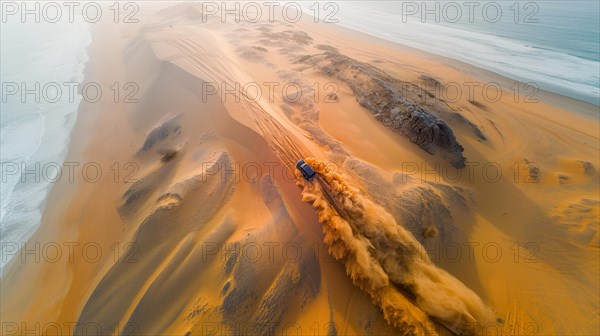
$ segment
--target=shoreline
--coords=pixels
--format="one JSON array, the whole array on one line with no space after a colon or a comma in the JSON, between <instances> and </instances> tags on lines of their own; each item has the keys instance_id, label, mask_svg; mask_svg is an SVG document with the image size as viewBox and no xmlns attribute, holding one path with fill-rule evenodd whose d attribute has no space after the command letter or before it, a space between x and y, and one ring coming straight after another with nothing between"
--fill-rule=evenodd
<instances>
[{"instance_id":1,"label":"shoreline","mask_svg":"<svg viewBox=\"0 0 600 336\"><path fill-rule=\"evenodd\" d=\"M461 23L453 24L437 24L433 23L421 24L412 16L407 22L402 21L395 25L378 25L379 29L373 29L367 24L359 24L354 21L360 22L359 5L355 8L349 5L350 14L341 18L343 26L350 29L364 30L366 34L392 42L410 46L419 50L463 62L520 82L532 81L536 83L546 91L587 102L596 106L600 106L600 92L589 93L581 95L576 88L589 90L594 88L598 83L591 84L578 81L573 78L565 78L559 73L552 73L551 77L547 77L541 69L533 64L527 68L519 65L523 62L540 62L530 55L536 50L550 53L546 56L549 60L555 58L567 63L577 62L569 58L574 58L582 62L590 63L588 70L580 75L597 72L599 65L598 61L571 54L559 49L548 47L538 47L534 41L522 40L517 37L508 37L486 29L471 31L467 29L461 29ZM412 34L392 33L395 28L416 33L423 29L423 34L434 34L439 33L454 41L466 33L465 40L473 39L482 41L487 40L484 36L501 39L495 42L505 44L505 48L515 48L514 53L519 54L520 48L532 48L518 59L507 53L502 58L498 59L488 57L481 59L472 57L440 41L433 43L412 38ZM485 48L492 47L496 43L472 42L470 49L475 51L479 47ZM505 61L513 63L513 67L518 68L520 73L511 70L511 64L505 64ZM399 19L399 15L394 14L386 18L390 20ZM375 10L364 12L372 14L385 14ZM583 67L575 67L571 70L576 69L582 71ZM505 51L499 48L495 52L500 53ZM498 68L497 62L505 65ZM451 47L444 51L443 47ZM453 56L445 56L446 52ZM306 14L311 15L310 10ZM569 73L563 74L567 77Z\"/></svg>"},{"instance_id":2,"label":"shoreline","mask_svg":"<svg viewBox=\"0 0 600 336\"><path fill-rule=\"evenodd\" d=\"M337 29L355 33L361 36L361 39L365 41L372 41L379 44L388 46L399 51L422 57L431 60L435 60L442 64L462 70L473 77L481 79L483 81L492 81L497 80L505 89L515 83L525 84L525 82L467 62L407 45L350 28L335 24L327 24ZM537 93L541 101L562 109L570 109L586 117L597 120L599 114L600 102L596 105L590 102L557 92L540 89Z\"/></svg>"},{"instance_id":3,"label":"shoreline","mask_svg":"<svg viewBox=\"0 0 600 336\"><path fill-rule=\"evenodd\" d=\"M51 164L53 166L63 166L67 156L69 147L71 143L71 134L75 126L80 105L83 100L80 94L76 94L79 101L75 105L60 99L50 103L44 97L44 103L30 106L30 108L35 108L39 117L43 120L40 131L39 140L34 151L29 153L27 157L20 160L4 160L8 163L12 163L23 165L26 163L44 163L44 168ZM45 184L44 191L38 190L34 193L26 193L18 188L27 188L20 184L27 184L20 181L11 189L11 195L7 197L6 207L13 202L20 204L32 199L38 199L41 197L36 193L43 193L44 197L38 202L39 206L32 210L40 212L37 223L25 233L20 229L18 223L8 228L4 227L3 230L17 231L17 234L12 233L12 236L17 239L7 239L6 235L2 236L3 241L20 245L28 240L22 240L20 237L33 235L40 225L46 206L47 199L54 185L53 178L49 176L49 171L37 168L35 172L43 175L41 182L37 179L35 183ZM69 80L78 83L82 83L83 78L85 77L84 70L89 60L87 50L91 43L91 37L88 31L75 34L71 33L71 39L88 42L79 49L70 51L77 52L76 59L72 60L74 62L62 63L54 61L52 67L58 69L62 69L66 67L72 68L68 76L63 76L62 80ZM44 141L48 141L53 135L58 135L59 133L62 138L66 133L64 140L60 147L48 148ZM8 260L5 259L0 270L0 279L3 274L3 269ZM53 113L61 114L62 118L52 117ZM23 80L31 80L31 76L29 73ZM25 180L31 181L30 178L19 177L19 180ZM11 213L7 211L4 215L10 215L15 216L15 212ZM24 217L20 220L33 221L28 217ZM40 71L40 64L35 64L34 67ZM56 59L56 54L54 53L48 56ZM46 150L52 153L52 157L48 157ZM10 223L19 222L20 221L13 218ZM10 61L2 62L6 65L11 65ZM22 68L22 64L17 64L19 70ZM62 106L62 110L57 109L58 104ZM22 209L16 214L24 214ZM39 50L38 54L33 54L39 57L41 53ZM18 108L15 112L24 112ZM17 191L17 196L14 195L16 187ZM26 57L33 57L30 53ZM38 80L45 79L41 76ZM63 44L66 42L61 40L60 42ZM23 26L20 29L26 30ZM54 74L53 79L57 80ZM48 124L55 127L53 129ZM3 254L3 258L8 257ZM52 82L54 85L58 82ZM13 197L21 197L16 199ZM62 121L62 124L57 124Z\"/></svg>"}]
</instances>

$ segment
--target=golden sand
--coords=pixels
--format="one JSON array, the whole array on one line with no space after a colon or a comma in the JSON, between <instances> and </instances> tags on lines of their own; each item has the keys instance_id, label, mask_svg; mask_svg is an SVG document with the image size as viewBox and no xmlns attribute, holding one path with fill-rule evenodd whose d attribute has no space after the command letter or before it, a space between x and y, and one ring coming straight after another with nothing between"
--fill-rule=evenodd
<instances>
[{"instance_id":1,"label":"golden sand","mask_svg":"<svg viewBox=\"0 0 600 336\"><path fill-rule=\"evenodd\" d=\"M53 262L12 259L3 272L0 314L3 322L21 334L36 323L42 328L55 324L80 334L93 326L101 326L103 334L242 334L284 333L362 335L428 334L594 334L598 329L598 208L599 126L594 106L545 92L537 93L538 102L528 103L511 95L511 80L459 62L427 54L334 26L303 21L291 25L283 22L229 25L212 22L201 24L197 5L183 3L148 17L144 26L111 25L95 30L85 79L103 84L132 82L139 83L138 104L107 101L81 104L66 161L96 162L107 171L116 162L120 163L120 178L105 173L97 183L60 181L50 191L40 228L27 243L74 245L76 255ZM343 82L297 60L303 56L318 54L333 50L376 67L403 81L425 85L433 79L446 87L451 83L499 83L504 93L498 101L489 102L479 89L451 101L431 88L423 90L457 115L446 120L463 146L468 165L460 171L386 127L356 101L353 91ZM337 211L316 184L296 185L295 161L309 157L339 203ZM264 94L258 99L246 99L251 93L237 88L234 95L207 94L208 85L257 83ZM289 81L305 93L317 82L320 95L289 102L279 90ZM93 262L80 251L91 242L102 249ZM403 244L417 247L409 260L402 259ZM331 175L318 162L328 162L338 171ZM269 95L269 82L284 83ZM337 102L324 101L335 87Z\"/></svg>"}]
</instances>

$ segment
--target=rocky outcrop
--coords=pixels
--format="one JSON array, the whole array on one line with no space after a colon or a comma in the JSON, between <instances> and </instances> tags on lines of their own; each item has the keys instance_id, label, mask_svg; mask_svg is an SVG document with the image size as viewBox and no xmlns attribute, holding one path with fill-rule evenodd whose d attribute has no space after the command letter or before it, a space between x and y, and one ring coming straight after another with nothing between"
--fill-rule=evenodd
<instances>
[{"instance_id":1,"label":"rocky outcrop","mask_svg":"<svg viewBox=\"0 0 600 336\"><path fill-rule=\"evenodd\" d=\"M326 52L322 54L303 57L297 62L313 66L322 72L343 82L351 88L359 104L371 112L378 121L395 131L406 136L414 143L431 154L439 154L451 162L454 167L461 168L465 166L465 158L463 154L463 148L458 142L451 128L443 121L415 102L414 98L424 93L417 85L397 80L379 69L335 52Z\"/></svg>"},{"instance_id":2,"label":"rocky outcrop","mask_svg":"<svg viewBox=\"0 0 600 336\"><path fill-rule=\"evenodd\" d=\"M138 152L138 154L146 152L150 150L156 144L177 136L181 133L181 127L177 120L180 115L176 115L162 122L148 133L142 147Z\"/></svg>"}]
</instances>

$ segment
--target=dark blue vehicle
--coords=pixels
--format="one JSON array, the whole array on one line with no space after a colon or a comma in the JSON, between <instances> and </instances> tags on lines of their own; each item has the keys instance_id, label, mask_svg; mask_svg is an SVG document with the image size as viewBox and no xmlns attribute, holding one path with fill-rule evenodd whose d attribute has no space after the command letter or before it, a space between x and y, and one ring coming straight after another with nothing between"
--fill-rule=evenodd
<instances>
[{"instance_id":1,"label":"dark blue vehicle","mask_svg":"<svg viewBox=\"0 0 600 336\"><path fill-rule=\"evenodd\" d=\"M296 167L303 175L306 180L309 180L313 178L316 174L316 172L303 160L299 160L296 165Z\"/></svg>"}]
</instances>

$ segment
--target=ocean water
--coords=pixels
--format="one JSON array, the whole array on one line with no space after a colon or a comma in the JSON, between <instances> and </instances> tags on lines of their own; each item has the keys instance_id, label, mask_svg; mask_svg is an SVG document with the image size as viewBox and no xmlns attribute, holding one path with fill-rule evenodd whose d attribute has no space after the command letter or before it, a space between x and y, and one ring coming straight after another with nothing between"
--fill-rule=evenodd
<instances>
[{"instance_id":1,"label":"ocean water","mask_svg":"<svg viewBox=\"0 0 600 336\"><path fill-rule=\"evenodd\" d=\"M62 164L81 97L77 93L69 98L69 89L64 83L82 81L84 64L87 60L86 49L92 38L85 23L21 23L8 21L2 24L1 41L1 67L2 95L0 114L0 146L1 176L0 187L0 272L12 255L11 250L14 244L20 245L28 239L39 226L45 198L56 177L57 166ZM40 90L22 97L22 89L35 89L35 82L40 84ZM9 94L14 89L13 85L17 85L19 93ZM42 89L46 84L47 90Z\"/></svg>"},{"instance_id":2,"label":"ocean water","mask_svg":"<svg viewBox=\"0 0 600 336\"><path fill-rule=\"evenodd\" d=\"M600 105L600 26L600 1L595 0L543 1L471 1L473 10L466 5L469 1L359 1L337 2L338 8L333 18L339 20L340 25L378 37L436 54L462 61L522 82L532 82L542 89ZM321 19L334 12L335 8L321 6ZM432 9L439 14L438 19L432 14L427 14L424 20L422 14ZM310 14L315 12L308 8L310 4L306 3L303 10Z\"/></svg>"}]
</instances>

